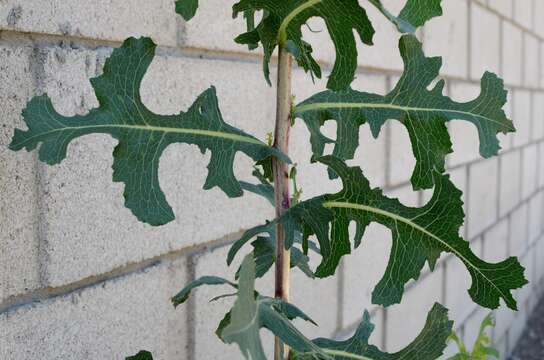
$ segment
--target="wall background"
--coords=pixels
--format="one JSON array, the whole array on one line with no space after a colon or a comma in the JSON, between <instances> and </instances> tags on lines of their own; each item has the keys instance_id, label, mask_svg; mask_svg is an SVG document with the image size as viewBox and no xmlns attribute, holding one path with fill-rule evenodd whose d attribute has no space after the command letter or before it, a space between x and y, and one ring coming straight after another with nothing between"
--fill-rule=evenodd
<instances>
[{"instance_id":1,"label":"wall background","mask_svg":"<svg viewBox=\"0 0 544 360\"><path fill-rule=\"evenodd\" d=\"M250 53L230 40L244 29L241 21L232 22L230 5L223 0L204 0L195 19L187 24L174 14L173 0L93 0L0 0L0 359L120 359L141 349L153 350L158 359L239 359L238 350L220 343L212 332L229 305L228 301L210 304L206 301L222 290L217 288L199 290L190 304L174 311L168 299L189 280L205 274L226 274L225 247L245 229L272 217L273 212L264 201L248 193L243 199L230 200L218 190L202 192L208 155L202 156L194 146L170 146L161 162L161 182L178 220L158 229L140 224L123 205L122 185L111 183L111 153L116 141L104 136L88 136L70 145L68 158L59 166L49 167L38 162L34 153L12 153L6 149L15 126L23 127L20 113L31 96L47 92L60 112L66 115L81 114L98 104L87 79L100 73L106 56L128 36L150 35L159 45L158 55L143 83L142 96L153 112L172 113L186 109L203 89L216 84L225 120L263 139L273 127L275 89L267 87L262 77L259 53ZM429 55L443 55L449 94L456 100L470 100L478 94L479 79L485 69L501 74L511 91L508 111L519 131L503 139L501 156L486 160L479 158L476 130L463 122L453 122L450 127L455 153L448 158L450 176L463 191L468 220L462 232L484 259L492 261L511 255L519 256L532 283L517 293L519 313L500 308L492 337L503 354L512 350L529 314L543 290L544 258L544 22L537 20L544 12L543 0L444 0L444 17L431 21L419 34ZM447 305L461 335L471 343L487 310L475 307L468 295L469 276L456 258L442 258L435 272L423 275L406 293L401 304L384 310L372 307L368 296L384 270L390 246L388 231L374 223L366 233L363 247L344 260L338 277L309 283L298 272L293 278L293 300L320 323L320 329L300 324L309 336L344 336L354 329L366 307L371 310L377 327L371 341L392 352L411 341L435 300ZM414 163L405 129L389 122L385 135L374 141L368 128L361 129L361 145L356 162L363 167L374 186L382 186L406 204L421 205L431 193L414 193L408 183ZM403 66L397 48L398 34L367 5L377 30L375 47L360 46L360 68L355 88L384 93L394 85ZM309 164L308 132L298 123L292 138L293 158L299 161L302 186L306 197L338 188L339 184L327 180L325 168ZM334 56L325 32L308 35L325 68L329 68ZM323 80L314 86L305 74L296 69L294 89L300 100L325 87ZM249 160L240 158L239 175L249 175ZM387 6L398 12L404 2L389 0ZM271 276L259 284L264 291L272 289ZM326 29L321 21L313 21L312 29Z\"/></svg>"}]
</instances>

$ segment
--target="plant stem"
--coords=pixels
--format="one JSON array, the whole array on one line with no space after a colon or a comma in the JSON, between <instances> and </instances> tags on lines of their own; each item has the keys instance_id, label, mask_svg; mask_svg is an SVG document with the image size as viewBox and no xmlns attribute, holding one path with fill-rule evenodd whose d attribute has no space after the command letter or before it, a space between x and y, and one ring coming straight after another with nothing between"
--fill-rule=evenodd
<instances>
[{"instance_id":1,"label":"plant stem","mask_svg":"<svg viewBox=\"0 0 544 360\"><path fill-rule=\"evenodd\" d=\"M292 59L290 54L280 45L279 50L277 88L277 110L274 141L274 147L288 155L289 145L289 136L291 125L291 107L292 103L291 80ZM277 224L275 284L275 297L288 301L289 297L290 269L290 251L285 249L285 234L283 225ZM273 171L275 191L276 213L277 218L283 215L290 207L289 174L288 165L284 162L277 158L273 158ZM288 354L288 350L280 340L279 338L275 338L275 360L283 360L283 354Z\"/></svg>"}]
</instances>

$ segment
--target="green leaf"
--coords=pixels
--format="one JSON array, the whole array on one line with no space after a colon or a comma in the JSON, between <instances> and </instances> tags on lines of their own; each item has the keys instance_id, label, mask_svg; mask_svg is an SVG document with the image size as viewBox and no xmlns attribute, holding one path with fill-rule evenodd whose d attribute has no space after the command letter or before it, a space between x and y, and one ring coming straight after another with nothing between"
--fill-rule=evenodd
<instances>
[{"instance_id":1,"label":"green leaf","mask_svg":"<svg viewBox=\"0 0 544 360\"><path fill-rule=\"evenodd\" d=\"M406 127L412 143L413 152L417 162L411 178L414 190L432 188L435 170L443 174L446 155L452 152L452 146L446 125L449 120L464 120L474 124L479 134L481 155L486 158L497 154L500 148L497 134L514 131L513 123L506 117L502 108L506 102L507 94L502 81L493 73L485 73L481 81L481 94L471 102L459 103L442 94L444 81L439 81L432 89L428 90L438 75L441 64L441 57L427 58L423 53L421 44L414 36L406 35L401 38L399 47L405 64L404 72L395 88L385 96L348 89L340 92L326 91L313 96L296 107L295 116L304 120L310 132L313 154L321 156L327 143L334 143L333 155L345 160L352 159L359 142L359 127L368 122L374 138L378 136L385 122L390 119L398 120ZM336 142L323 135L320 129L329 118L338 122Z\"/></svg>"},{"instance_id":2,"label":"green leaf","mask_svg":"<svg viewBox=\"0 0 544 360\"><path fill-rule=\"evenodd\" d=\"M337 90L345 89L353 81L357 66L357 50L354 32L356 32L363 43L371 45L375 31L365 11L356 0L241 0L233 6L234 17L242 12L246 18L248 31L238 36L235 41L241 44L246 44L252 50L261 42L264 51L263 68L266 79L270 83L269 63L276 46L283 46L292 54L299 65L306 71L319 78L321 77L321 68L312 55L312 47L303 38L301 28L312 17L322 17L336 50L336 59L327 85L328 89ZM383 5L380 0L369 0L373 5L402 32L413 32L431 18L442 14L440 0L409 0L398 16L393 16ZM177 0L176 11L186 20L192 19L198 6L197 0ZM262 21L255 27L254 16L257 11L263 11Z\"/></svg>"},{"instance_id":3,"label":"green leaf","mask_svg":"<svg viewBox=\"0 0 544 360\"><path fill-rule=\"evenodd\" d=\"M247 191L263 197L274 207L275 205L275 193L274 188L267 177L268 167L264 165L269 162L262 163L263 169L263 174L258 167L262 161L256 164L255 169L252 174L259 182L259 184L253 184L248 182L242 181L239 182L241 187L244 191ZM270 173L272 171L270 167Z\"/></svg>"},{"instance_id":4,"label":"green leaf","mask_svg":"<svg viewBox=\"0 0 544 360\"><path fill-rule=\"evenodd\" d=\"M408 0L405 6L401 11L398 17L402 23L412 25L412 31L405 31L408 32L414 32L419 27L425 24L429 20L434 17L440 16L442 15L441 0Z\"/></svg>"},{"instance_id":5,"label":"green leaf","mask_svg":"<svg viewBox=\"0 0 544 360\"><path fill-rule=\"evenodd\" d=\"M194 17L198 8L199 2L199 0L179 0L175 2L176 9L176 13L180 14L184 19L188 21Z\"/></svg>"},{"instance_id":6,"label":"green leaf","mask_svg":"<svg viewBox=\"0 0 544 360\"><path fill-rule=\"evenodd\" d=\"M250 192L263 197L270 203L273 205L275 201L274 194L274 187L269 184L254 184L243 181L239 181L240 185L243 190Z\"/></svg>"},{"instance_id":7,"label":"green leaf","mask_svg":"<svg viewBox=\"0 0 544 360\"><path fill-rule=\"evenodd\" d=\"M189 297L191 293L194 289L204 285L229 285L233 287L233 288L237 288L237 285L223 278L214 276L205 276L191 282L186 286L177 294L171 299L171 300L175 307L176 307L185 302Z\"/></svg>"},{"instance_id":8,"label":"green leaf","mask_svg":"<svg viewBox=\"0 0 544 360\"><path fill-rule=\"evenodd\" d=\"M487 328L495 328L495 321L494 317L492 313L489 313L483 320L481 324L478 336L474 344L472 353L472 357L476 359L480 359L485 360L492 356L498 359L500 355L498 351L490 346L492 345L492 339L487 332Z\"/></svg>"},{"instance_id":9,"label":"green leaf","mask_svg":"<svg viewBox=\"0 0 544 360\"><path fill-rule=\"evenodd\" d=\"M293 238L295 233L302 232L305 236L316 235L323 260L314 273L319 277L333 275L342 256L351 253L351 243L348 229L351 221L355 222L357 226L354 244L359 244L366 228L372 222L379 223L390 229L392 234L392 248L387 268L384 275L373 291L372 298L373 303L386 306L400 302L406 283L411 279L417 280L426 262L433 269L442 252L451 253L462 261L472 277L472 285L468 291L474 301L484 307L495 308L499 306L499 299L503 299L510 308L516 309L516 303L510 291L520 287L527 283L523 275L524 269L513 256L497 264L486 263L472 252L468 242L459 237L459 229L463 222L464 216L460 192L447 176L434 171L434 195L426 205L420 208L406 207L397 200L386 197L380 189L372 189L359 167L349 167L340 160L332 156L326 156L317 160L327 165L342 179L343 189L335 194L328 194L304 201L293 207L281 218L250 230L243 237L244 241L263 232L271 232L271 227L281 221L287 230L286 239Z\"/></svg>"},{"instance_id":10,"label":"green leaf","mask_svg":"<svg viewBox=\"0 0 544 360\"><path fill-rule=\"evenodd\" d=\"M283 46L293 55L300 66L316 76L321 78L321 71L316 61L312 56L312 47L302 39L301 27L312 17L319 17L323 18L336 49L336 60L327 86L332 89L342 89L348 86L352 82L357 66L357 51L354 30L364 43L371 45L374 31L365 11L359 4L357 0L296 0L289 1L281 0L242 0L234 5L233 9L235 17L239 12L264 10L265 14L262 20L255 29L239 36L234 40L242 44L262 43L264 51L264 70L266 78L269 82L269 64L273 51L278 45Z\"/></svg>"},{"instance_id":11,"label":"green leaf","mask_svg":"<svg viewBox=\"0 0 544 360\"><path fill-rule=\"evenodd\" d=\"M120 48L115 50L106 62L103 75L90 80L100 105L83 116L65 117L56 112L49 97L45 95L33 98L22 113L29 130L25 131L17 129L10 145L11 150L32 150L39 146L39 159L50 165L60 163L66 156L68 146L71 141L87 134L98 133L108 134L120 141L113 152L113 181L125 183L125 204L139 220L154 225L161 225L174 220L174 214L160 187L158 175L159 161L162 153L170 144L181 143L197 145L203 153L209 149L211 157L204 189L210 189L218 185L229 197L241 196L243 191L233 172L233 163L236 153L240 151L257 161L274 155L288 161L286 157L257 139L225 123L219 110L215 89L211 88L203 92L187 112L174 115L157 115L148 110L141 101L139 90L142 80L154 57L156 45L148 38L135 39L130 37Z\"/></svg>"},{"instance_id":12,"label":"green leaf","mask_svg":"<svg viewBox=\"0 0 544 360\"><path fill-rule=\"evenodd\" d=\"M405 6L401 11L401 13L397 16L392 15L383 5L380 0L369 0L372 4L376 6L380 12L394 24L396 25L398 30L403 33L411 33L415 32L417 28L423 25L427 21L434 17L442 15L441 0L408 0Z\"/></svg>"},{"instance_id":13,"label":"green leaf","mask_svg":"<svg viewBox=\"0 0 544 360\"><path fill-rule=\"evenodd\" d=\"M452 341L456 344L459 349L459 353L455 355L456 356L450 358L450 360L457 359L469 358L470 354L467 352L466 347L464 343L455 332L452 331L452 332L449 337L449 340Z\"/></svg>"},{"instance_id":14,"label":"green leaf","mask_svg":"<svg viewBox=\"0 0 544 360\"><path fill-rule=\"evenodd\" d=\"M338 341L323 339L309 340L292 325L291 321L298 318L314 323L308 316L295 306L278 299L271 298L260 295L255 291L255 284L256 268L252 256L248 255L244 259L241 266L239 282L231 285L238 288L237 298L232 308L224 317L217 328L216 333L224 342L237 344L246 359L259 360L266 360L260 336L261 329L266 329L270 331L293 350L293 358L300 360L307 359L336 360L345 359L385 359L389 360L398 359L416 359L429 360L438 358L446 345L446 340L451 331L452 323L447 317L447 309L436 303L429 314L424 328L414 341L404 349L393 354L383 353L374 346L368 344L368 340L375 326L370 323L368 311L365 314L362 323L352 338L346 341ZM216 280L193 282L185 288L192 289L206 283L214 285ZM229 283L224 278L222 283ZM189 294L190 290L183 293Z\"/></svg>"},{"instance_id":15,"label":"green leaf","mask_svg":"<svg viewBox=\"0 0 544 360\"><path fill-rule=\"evenodd\" d=\"M131 356L126 358L126 360L153 360L153 357L151 353L147 351L141 351L136 354L137 355Z\"/></svg>"},{"instance_id":16,"label":"green leaf","mask_svg":"<svg viewBox=\"0 0 544 360\"><path fill-rule=\"evenodd\" d=\"M265 225L256 227L244 233L242 237L233 243L227 256L227 264L230 265L242 247L253 238L259 234L266 234L266 236L260 236L254 241L251 244L253 248L253 254L256 265L256 276L259 278L265 275L275 262L276 256L276 226L267 222ZM308 251L302 251L293 246L291 249L291 268L298 268L309 277L313 278L314 274L309 265L309 258L304 254ZM313 251L319 254L319 249L314 242L306 240L304 244L302 232L295 233L293 243L302 244L303 248L307 246ZM237 279L239 275L240 267L235 275Z\"/></svg>"},{"instance_id":17,"label":"green leaf","mask_svg":"<svg viewBox=\"0 0 544 360\"><path fill-rule=\"evenodd\" d=\"M380 350L375 346L369 344L369 339L374 329L374 325L370 321L370 316L368 312L364 313L363 320L352 337L343 341L338 341L320 338L312 341L326 353L333 356L334 360L339 360L360 359L365 358L375 360L391 360L404 359L433 360L439 358L442 354L447 345L447 340L454 322L449 320L447 314L448 310L440 304L436 303L428 314L424 328L413 342L403 349L395 353L387 353ZM317 358L311 354L297 354L293 360L308 360Z\"/></svg>"},{"instance_id":18,"label":"green leaf","mask_svg":"<svg viewBox=\"0 0 544 360\"><path fill-rule=\"evenodd\" d=\"M450 360L486 360L492 357L499 359L500 355L499 351L496 349L491 347L492 343L492 339L487 333L487 328L491 328L495 327L495 320L493 314L489 313L483 320L481 324L477 339L475 340L472 352L468 352L464 343L459 338L455 332L452 332L449 338L452 341L454 341L459 349L459 353L448 359Z\"/></svg>"},{"instance_id":19,"label":"green leaf","mask_svg":"<svg viewBox=\"0 0 544 360\"><path fill-rule=\"evenodd\" d=\"M239 282L235 284L231 283L224 279L213 277L204 277L209 280L194 281L180 292L182 302L186 300L192 289L202 285L228 284L238 288L237 298L233 307L220 322L216 333L225 343L236 343L245 357L254 360L266 360L260 337L260 330L265 329L269 330L292 348L302 352L310 351L323 355L325 359L329 359L321 350L297 330L290 321L297 318L314 323L309 317L296 307L281 300L259 295L255 290L255 277L256 273L255 262L250 254L244 258L241 266Z\"/></svg>"},{"instance_id":20,"label":"green leaf","mask_svg":"<svg viewBox=\"0 0 544 360\"><path fill-rule=\"evenodd\" d=\"M256 277L259 278L263 277L270 269L276 260L276 245L275 236L259 236L256 240L252 242L254 260L256 264ZM305 255L297 247L292 247L290 255L291 260L290 262L291 268L298 268L306 275L311 278L313 278L314 274L310 268L309 263L309 257ZM236 274L236 278L238 279L241 268L239 268Z\"/></svg>"}]
</instances>

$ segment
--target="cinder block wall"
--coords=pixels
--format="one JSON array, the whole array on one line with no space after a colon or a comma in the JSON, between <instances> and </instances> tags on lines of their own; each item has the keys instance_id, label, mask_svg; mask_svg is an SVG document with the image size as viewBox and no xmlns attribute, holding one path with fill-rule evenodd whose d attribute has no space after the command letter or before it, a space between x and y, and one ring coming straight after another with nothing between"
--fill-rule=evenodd
<instances>
[{"instance_id":1,"label":"cinder block wall","mask_svg":"<svg viewBox=\"0 0 544 360\"><path fill-rule=\"evenodd\" d=\"M266 85L261 74L260 55L235 44L231 39L243 30L243 21L231 21L230 3L223 0L203 0L195 20L187 24L174 14L173 0L100 0L90 1L0 0L0 355L0 359L120 359L141 349L153 350L158 359L240 359L238 350L220 343L212 332L229 305L228 301L207 303L221 288L200 289L189 304L174 311L168 299L189 280L205 274L232 274L235 268L227 268L224 259L228 246L244 230L274 216L272 209L262 200L248 193L243 199L228 199L219 190L202 191L208 154L202 156L194 146L170 146L160 164L161 183L178 219L159 229L140 224L123 205L122 185L111 183L112 149L116 142L107 136L87 136L73 143L63 164L51 168L38 162L35 153L12 153L6 149L14 128L23 126L20 114L30 97L47 91L59 111L66 115L81 114L98 105L88 80L100 73L106 56L128 36L151 36L159 45L158 55L144 81L141 95L149 108L160 113L173 113L187 108L201 91L215 84L226 120L262 138L273 128L275 90ZM443 76L447 79L449 96L461 101L476 97L484 69L500 73L511 91L507 112L515 121L518 133L501 138L503 149L500 156L487 160L479 158L476 130L462 122L452 122L450 128L455 151L447 160L452 178L463 191L467 220L463 233L478 253L490 262L511 255L519 256L532 283L517 293L520 312L499 309L493 338L503 355L511 351L544 287L544 220L544 24L538 16L544 14L543 0L443 0L445 17L432 21L419 33L428 54L444 56ZM353 330L365 308L370 310L377 327L371 341L392 352L411 341L435 300L447 305L462 337L471 343L487 310L474 306L466 291L469 286L468 274L457 259L445 256L432 274L427 272L410 286L401 304L384 310L371 305L370 292L384 271L390 246L390 235L383 227L372 225L366 233L362 248L344 260L337 277L309 282L296 272L293 278L293 300L318 321L320 328L299 324L309 336L345 336ZM373 183L410 205L420 205L429 199L430 192L413 193L408 182L414 163L405 129L391 122L382 136L375 141L366 127L360 131L362 145L353 163L362 166ZM398 34L372 9L368 10L377 27L376 47L360 46L359 73L354 88L384 93L394 85L403 67L397 48ZM309 164L308 132L297 123L292 140L292 156L298 163L305 197L340 188L338 183L327 180L325 168ZM330 69L334 53L325 33L307 33L325 69ZM323 80L313 84L307 75L296 69L294 88L299 101L324 87ZM250 173L250 162L240 156L237 172L244 178ZM272 292L271 275L258 284L264 292ZM404 2L389 0L388 5L397 12ZM310 26L315 30L325 30L323 23L316 20Z\"/></svg>"}]
</instances>

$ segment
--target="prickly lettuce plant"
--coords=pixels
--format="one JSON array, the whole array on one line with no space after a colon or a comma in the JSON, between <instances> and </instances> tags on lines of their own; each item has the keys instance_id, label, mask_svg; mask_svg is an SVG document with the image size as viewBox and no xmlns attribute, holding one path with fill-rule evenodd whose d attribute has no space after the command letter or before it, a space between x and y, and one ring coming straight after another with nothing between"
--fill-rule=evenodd
<instances>
[{"instance_id":1,"label":"prickly lettuce plant","mask_svg":"<svg viewBox=\"0 0 544 360\"><path fill-rule=\"evenodd\" d=\"M450 336L450 340L456 344L460 352L448 359L450 360L485 360L493 358L498 359L500 358L500 354L498 350L493 347L492 340L487 332L487 328L494 328L496 324L495 319L492 313L489 313L482 321L477 338L475 339L472 350L473 351L469 351L464 343L454 331Z\"/></svg>"},{"instance_id":2,"label":"prickly lettuce plant","mask_svg":"<svg viewBox=\"0 0 544 360\"><path fill-rule=\"evenodd\" d=\"M390 229L393 243L386 272L372 294L373 303L384 306L401 302L406 282L418 279L426 262L433 270L442 253L449 253L461 260L473 280L468 293L478 305L492 309L498 307L501 298L510 309L517 309L511 292L525 284L524 270L515 257L493 264L480 259L458 233L464 219L461 194L446 174L445 156L453 151L446 124L451 120L471 121L479 135L481 156L495 156L500 149L496 134L515 131L513 125L503 111L507 96L502 81L490 72L482 76L480 96L470 102L458 103L443 94L444 80L437 81L442 59L425 56L420 42L413 33L430 18L441 15L441 0L408 0L399 15L392 15L379 0L368 0L400 32L399 50L404 62L404 72L391 93L382 96L351 88L357 67L357 41L371 45L375 31L364 7L356 0L240 0L233 5L233 16L244 15L248 29L234 40L253 49L262 46L264 78L270 83L270 63L274 51L278 50L277 115L274 142L264 142L226 123L222 117L215 89L211 87L199 96L189 109L176 115L156 115L144 106L140 97L141 82L154 57L156 46L150 38L128 39L106 60L103 75L90 80L100 105L83 116L66 117L59 115L47 94L33 98L22 113L28 130L16 129L10 149L39 150L39 160L51 165L60 163L67 156L71 140L92 133L108 134L118 140L113 155L113 181L124 183L125 204L140 221L159 226L172 221L175 216L160 188L158 170L161 155L171 143L191 144L211 153L204 189L219 187L228 197L237 197L248 191L262 196L276 208L276 217L248 231L233 244L226 260L230 265L242 248L251 245L251 251L233 273L233 280L212 276L202 277L190 283L171 299L175 307L184 304L194 289L203 286L228 285L234 291L214 298L235 297L234 305L219 323L216 333L223 342L236 344L246 359L266 359L260 335L262 328L275 335L275 359L436 359L442 354L453 324L448 318L446 308L439 304L434 305L421 332L399 352L387 353L368 343L374 327L367 312L352 338L342 341L331 339L310 339L296 328L291 320L300 319L314 323L310 316L289 301L289 272L293 268L308 275L308 281L334 275L341 258L358 249L368 224L376 222ZM407 128L417 162L411 180L414 190L434 188L434 194L427 204L419 208L406 207L396 199L385 196L380 188L372 188L360 168L346 165L359 145L358 128L368 122L374 137L378 137L386 120L396 120ZM290 182L296 174L288 154L289 130L294 121L303 121L309 129L314 161L328 166L331 179L339 178L344 186L339 192L302 200L294 180L294 192L291 196ZM302 28L311 17L322 17L336 50L336 59L327 84L328 89L294 106L290 78L292 60L312 76L322 77L320 65L313 56L311 44L304 40ZM233 173L235 155L240 151L255 161L255 183L239 181ZM274 267L276 274L276 290L273 298L257 292L254 281ZM177 0L176 11L187 21L196 16L199 0ZM327 119L338 122L336 140L330 139L320 131ZM128 359L152 360L150 352L142 351ZM319 257L322 261L314 271L309 264L309 257ZM333 144L332 155L324 155L326 144ZM349 232L349 223L356 223L356 233Z\"/></svg>"}]
</instances>

